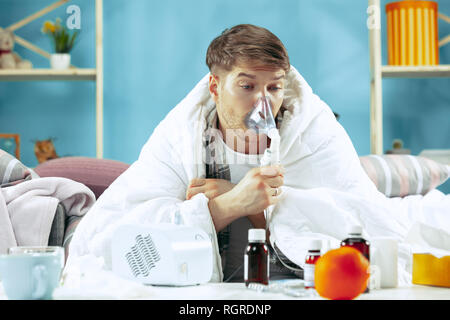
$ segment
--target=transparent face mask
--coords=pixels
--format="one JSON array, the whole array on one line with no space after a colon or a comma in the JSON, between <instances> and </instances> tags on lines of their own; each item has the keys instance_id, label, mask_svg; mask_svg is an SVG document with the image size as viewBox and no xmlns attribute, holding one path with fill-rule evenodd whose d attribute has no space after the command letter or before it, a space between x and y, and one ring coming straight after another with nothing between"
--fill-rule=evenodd
<instances>
[{"instance_id":1,"label":"transparent face mask","mask_svg":"<svg viewBox=\"0 0 450 320\"><path fill-rule=\"evenodd\" d=\"M269 98L265 96L258 99L255 104L253 109L246 116L244 121L248 129L252 129L258 134L264 134L268 135L271 129L276 129L276 125L274 117L272 111L272 105Z\"/></svg>"}]
</instances>

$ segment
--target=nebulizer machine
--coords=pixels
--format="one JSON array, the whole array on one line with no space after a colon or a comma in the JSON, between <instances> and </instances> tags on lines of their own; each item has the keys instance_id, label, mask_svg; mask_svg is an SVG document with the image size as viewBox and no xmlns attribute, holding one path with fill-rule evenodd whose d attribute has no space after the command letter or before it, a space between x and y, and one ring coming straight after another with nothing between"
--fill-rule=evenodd
<instances>
[{"instance_id":1,"label":"nebulizer machine","mask_svg":"<svg viewBox=\"0 0 450 320\"><path fill-rule=\"evenodd\" d=\"M147 226L135 224L123 225L117 228L112 237L112 272L124 278L145 284L169 286L185 286L201 284L209 282L212 276L213 264L213 251L211 239L206 232L199 228L179 224L162 223Z\"/></svg>"}]
</instances>

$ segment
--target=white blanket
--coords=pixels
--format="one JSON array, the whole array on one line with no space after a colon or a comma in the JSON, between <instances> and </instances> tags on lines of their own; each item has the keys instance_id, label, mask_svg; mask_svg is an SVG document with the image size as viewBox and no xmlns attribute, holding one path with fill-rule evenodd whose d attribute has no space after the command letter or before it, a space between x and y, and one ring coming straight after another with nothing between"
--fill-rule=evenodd
<instances>
[{"instance_id":1,"label":"white blanket","mask_svg":"<svg viewBox=\"0 0 450 320\"><path fill-rule=\"evenodd\" d=\"M377 190L362 168L351 141L343 128L336 120L331 110L313 91L294 67L287 74L284 104L286 110L280 130L281 139L280 152L281 163L285 168L285 197L274 210L270 228L272 238L290 259L302 262L302 251L292 249L308 236L317 235L331 239L345 238L348 225L355 222L361 223L366 237L378 235L391 235L404 242L416 219L423 220L424 215L413 207L408 209L407 200L388 199ZM203 194L198 194L190 200L185 200L185 194L189 181L196 177L205 177L203 138L208 111L215 107L208 90L208 73L196 86L167 116L157 127L143 148L138 160L107 189L79 225L72 241L66 272L83 256L90 255L104 258L106 270L111 268L111 237L118 226L125 223L152 224L162 222L174 222L177 215L181 216L183 223L200 227L210 235L215 250L213 275L211 281L218 282L223 278L221 262L218 250L216 233L208 207L208 198ZM443 221L447 233L450 219L448 197L444 197L446 202L434 215Z\"/></svg>"},{"instance_id":2,"label":"white blanket","mask_svg":"<svg viewBox=\"0 0 450 320\"><path fill-rule=\"evenodd\" d=\"M62 203L68 216L74 215L81 216L85 214L95 202L95 197L92 191L82 184L65 178L39 178L26 181L16 185L0 189L0 254L6 253L8 247L21 246L47 246L52 224L58 203Z\"/></svg>"}]
</instances>

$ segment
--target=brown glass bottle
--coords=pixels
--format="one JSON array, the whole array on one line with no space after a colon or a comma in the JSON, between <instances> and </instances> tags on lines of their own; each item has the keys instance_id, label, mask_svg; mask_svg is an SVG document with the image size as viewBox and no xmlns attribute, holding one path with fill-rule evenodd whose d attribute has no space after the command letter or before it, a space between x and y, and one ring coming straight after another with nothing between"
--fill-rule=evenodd
<instances>
[{"instance_id":1,"label":"brown glass bottle","mask_svg":"<svg viewBox=\"0 0 450 320\"><path fill-rule=\"evenodd\" d=\"M366 257L370 264L370 245L369 241L368 241L362 237L362 228L359 226L352 226L349 233L348 238L344 239L341 243L341 247L346 246L352 247L356 249L361 252L364 257ZM366 291L365 289L364 293L368 293L369 292L369 288L367 285Z\"/></svg>"},{"instance_id":2,"label":"brown glass bottle","mask_svg":"<svg viewBox=\"0 0 450 320\"><path fill-rule=\"evenodd\" d=\"M266 232L264 229L249 229L248 238L249 242L247 247L246 247L244 259L244 275L245 285L247 286L251 283L258 283L268 285L269 279L269 252L268 247L265 242L265 238Z\"/></svg>"}]
</instances>

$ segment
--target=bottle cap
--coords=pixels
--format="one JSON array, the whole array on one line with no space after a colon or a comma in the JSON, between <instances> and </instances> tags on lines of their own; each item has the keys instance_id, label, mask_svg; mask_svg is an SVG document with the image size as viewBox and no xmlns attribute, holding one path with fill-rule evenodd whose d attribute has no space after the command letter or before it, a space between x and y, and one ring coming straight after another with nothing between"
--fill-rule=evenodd
<instances>
[{"instance_id":1,"label":"bottle cap","mask_svg":"<svg viewBox=\"0 0 450 320\"><path fill-rule=\"evenodd\" d=\"M315 240L310 240L308 246L308 250L310 251L314 250L315 251L321 250L322 244L322 240L318 239L313 239Z\"/></svg>"},{"instance_id":2,"label":"bottle cap","mask_svg":"<svg viewBox=\"0 0 450 320\"><path fill-rule=\"evenodd\" d=\"M249 229L248 232L248 240L251 241L262 241L264 242L266 238L266 230L264 229Z\"/></svg>"},{"instance_id":3,"label":"bottle cap","mask_svg":"<svg viewBox=\"0 0 450 320\"><path fill-rule=\"evenodd\" d=\"M361 235L362 233L362 227L359 225L354 225L350 227L349 234L354 235Z\"/></svg>"}]
</instances>

